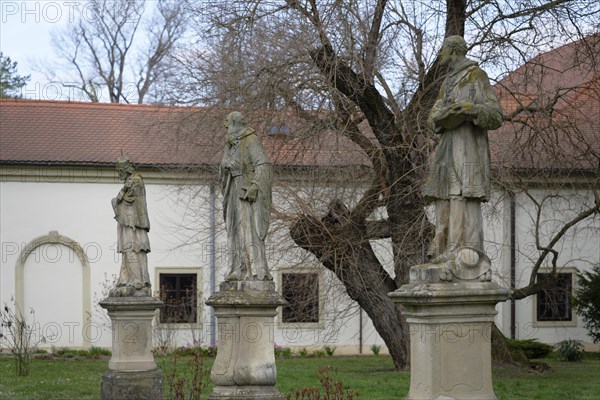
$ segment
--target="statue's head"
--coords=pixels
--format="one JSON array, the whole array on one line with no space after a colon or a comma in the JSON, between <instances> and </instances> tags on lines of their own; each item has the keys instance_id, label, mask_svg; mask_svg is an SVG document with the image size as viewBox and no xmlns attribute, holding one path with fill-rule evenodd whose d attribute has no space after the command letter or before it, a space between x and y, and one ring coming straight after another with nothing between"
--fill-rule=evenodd
<instances>
[{"instance_id":1,"label":"statue's head","mask_svg":"<svg viewBox=\"0 0 600 400\"><path fill-rule=\"evenodd\" d=\"M229 129L230 128L241 128L245 126L245 120L244 116L240 112L236 111L229 113L226 118L224 124L225 128Z\"/></svg>"},{"instance_id":2,"label":"statue's head","mask_svg":"<svg viewBox=\"0 0 600 400\"><path fill-rule=\"evenodd\" d=\"M131 162L129 158L122 155L117 159L116 164L116 168L118 172L119 176L120 179L123 180L127 178L127 177L135 172L135 167L133 163Z\"/></svg>"},{"instance_id":3,"label":"statue's head","mask_svg":"<svg viewBox=\"0 0 600 400\"><path fill-rule=\"evenodd\" d=\"M440 55L442 64L446 65L459 60L465 57L467 53L467 46L465 41L463 37L458 35L448 37L444 40Z\"/></svg>"}]
</instances>

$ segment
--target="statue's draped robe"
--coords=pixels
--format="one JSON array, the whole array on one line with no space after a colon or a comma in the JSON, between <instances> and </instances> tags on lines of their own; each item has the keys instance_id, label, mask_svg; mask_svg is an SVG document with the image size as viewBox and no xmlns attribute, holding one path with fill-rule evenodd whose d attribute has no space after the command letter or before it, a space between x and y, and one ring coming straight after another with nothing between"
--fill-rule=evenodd
<instances>
[{"instance_id":1,"label":"statue's draped robe","mask_svg":"<svg viewBox=\"0 0 600 400\"><path fill-rule=\"evenodd\" d=\"M125 182L124 186L119 195L123 201L113 201L113 207L118 225L118 234L117 251L122 254L122 264L117 286L150 287L147 260L147 253L151 251L148 236L150 225L148 216L145 189L142 177L134 172Z\"/></svg>"},{"instance_id":2,"label":"statue's draped robe","mask_svg":"<svg viewBox=\"0 0 600 400\"><path fill-rule=\"evenodd\" d=\"M490 192L490 159L487 130L499 128L503 120L499 102L484 71L479 68L475 62L465 59L450 72L444 81L438 97L429 115L430 125L435 132L442 135L429 169L422 193L428 201L436 201L436 234L430 250L431 255L438 255L452 246L456 247L467 246L483 250L483 239L480 202L489 200ZM452 111L451 106L458 103L471 103L476 106ZM453 211L449 200L457 205Z\"/></svg>"},{"instance_id":3,"label":"statue's draped robe","mask_svg":"<svg viewBox=\"0 0 600 400\"><path fill-rule=\"evenodd\" d=\"M271 279L266 257L265 240L268 231L272 197L272 166L266 157L260 140L256 135L253 130L248 128L241 132L239 140L231 140L226 144L220 173L223 198L223 214L228 234L228 249L231 269L228 279L253 279L254 274L258 280ZM253 202L244 199L247 190L254 184L258 189L257 199ZM224 168L232 162L239 163L238 168Z\"/></svg>"}]
</instances>

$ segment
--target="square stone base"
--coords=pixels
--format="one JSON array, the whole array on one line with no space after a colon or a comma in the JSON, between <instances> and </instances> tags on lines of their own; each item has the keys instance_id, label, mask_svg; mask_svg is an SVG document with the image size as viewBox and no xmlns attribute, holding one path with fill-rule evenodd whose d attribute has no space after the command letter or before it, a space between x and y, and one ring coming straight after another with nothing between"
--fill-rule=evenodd
<instances>
[{"instance_id":1,"label":"square stone base","mask_svg":"<svg viewBox=\"0 0 600 400\"><path fill-rule=\"evenodd\" d=\"M492 324L496 313L495 305L508 297L508 290L490 282L449 282L447 283L414 283L403 286L395 292L389 293L392 299L403 306L411 337L411 379L408 400L430 400L434 399L455 400L496 400L492 384L491 357L491 340Z\"/></svg>"},{"instance_id":2,"label":"square stone base","mask_svg":"<svg viewBox=\"0 0 600 400\"><path fill-rule=\"evenodd\" d=\"M220 291L215 293L207 300L206 304L212 306L217 318L219 335L217 355L211 371L211 381L215 386L214 390L208 398L214 400L267 400L284 398L275 387L276 381L276 368L274 352L274 318L277 313L277 308L287 302L276 292L273 281L230 281L221 284Z\"/></svg>"},{"instance_id":3,"label":"square stone base","mask_svg":"<svg viewBox=\"0 0 600 400\"><path fill-rule=\"evenodd\" d=\"M110 370L103 374L101 386L101 400L163 400L163 379L161 370L155 369L150 371L130 372L123 372Z\"/></svg>"}]
</instances>

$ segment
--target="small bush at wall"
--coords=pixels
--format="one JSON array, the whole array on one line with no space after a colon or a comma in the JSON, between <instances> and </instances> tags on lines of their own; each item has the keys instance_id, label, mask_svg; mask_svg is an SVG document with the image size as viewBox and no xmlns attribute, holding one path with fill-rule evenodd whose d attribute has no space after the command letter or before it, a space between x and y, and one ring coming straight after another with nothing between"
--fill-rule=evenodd
<instances>
[{"instance_id":1,"label":"small bush at wall","mask_svg":"<svg viewBox=\"0 0 600 400\"><path fill-rule=\"evenodd\" d=\"M312 354L313 357L319 358L323 358L325 355L326 354L325 351L321 350L315 350Z\"/></svg>"},{"instance_id":2,"label":"small bush at wall","mask_svg":"<svg viewBox=\"0 0 600 400\"><path fill-rule=\"evenodd\" d=\"M216 357L217 348L213 346L205 347L199 347L188 343L186 345L179 347L175 349L175 353L180 356L192 356L199 352L203 357L208 358L212 358Z\"/></svg>"},{"instance_id":3,"label":"small bush at wall","mask_svg":"<svg viewBox=\"0 0 600 400\"><path fill-rule=\"evenodd\" d=\"M507 339L507 343L512 351L524 353L528 359L536 359L545 357L552 351L553 347L550 345L544 343L540 343L537 339L529 339L523 340L511 339Z\"/></svg>"},{"instance_id":4,"label":"small bush at wall","mask_svg":"<svg viewBox=\"0 0 600 400\"><path fill-rule=\"evenodd\" d=\"M582 361L584 352L584 347L582 342L578 340L567 339L560 342L555 345L556 349L560 356L562 360L567 361Z\"/></svg>"},{"instance_id":5,"label":"small bush at wall","mask_svg":"<svg viewBox=\"0 0 600 400\"><path fill-rule=\"evenodd\" d=\"M284 347L277 345L276 344L274 349L275 355L275 357L280 358L287 359L292 357L293 353L290 347Z\"/></svg>"},{"instance_id":6,"label":"small bush at wall","mask_svg":"<svg viewBox=\"0 0 600 400\"><path fill-rule=\"evenodd\" d=\"M381 347L382 346L373 344L373 345L370 346L370 349L374 356L375 354L375 356L379 355L381 348Z\"/></svg>"},{"instance_id":7,"label":"small bush at wall","mask_svg":"<svg viewBox=\"0 0 600 400\"><path fill-rule=\"evenodd\" d=\"M306 348L302 348L298 351L298 355L301 357L307 357L309 354L307 349Z\"/></svg>"},{"instance_id":8,"label":"small bush at wall","mask_svg":"<svg viewBox=\"0 0 600 400\"><path fill-rule=\"evenodd\" d=\"M336 350L336 346L332 346L326 345L323 348L323 350L326 354L327 356L332 357L334 354Z\"/></svg>"}]
</instances>

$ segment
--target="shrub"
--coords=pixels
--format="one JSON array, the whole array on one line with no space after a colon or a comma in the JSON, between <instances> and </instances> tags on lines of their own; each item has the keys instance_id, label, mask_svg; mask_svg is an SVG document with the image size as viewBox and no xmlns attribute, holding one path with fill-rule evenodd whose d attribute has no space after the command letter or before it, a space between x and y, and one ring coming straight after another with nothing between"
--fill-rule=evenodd
<instances>
[{"instance_id":1,"label":"shrub","mask_svg":"<svg viewBox=\"0 0 600 400\"><path fill-rule=\"evenodd\" d=\"M323 351L328 355L326 356L332 357L334 354L336 350L336 346L332 346L326 345L323 347Z\"/></svg>"},{"instance_id":2,"label":"shrub","mask_svg":"<svg viewBox=\"0 0 600 400\"><path fill-rule=\"evenodd\" d=\"M275 352L275 357L279 358L283 358L287 359L292 357L292 352L291 348L287 347L284 347L276 345L274 350Z\"/></svg>"},{"instance_id":3,"label":"shrub","mask_svg":"<svg viewBox=\"0 0 600 400\"><path fill-rule=\"evenodd\" d=\"M325 355L326 354L325 351L321 350L316 350L312 353L312 357L313 356L317 358L323 358Z\"/></svg>"},{"instance_id":4,"label":"shrub","mask_svg":"<svg viewBox=\"0 0 600 400\"><path fill-rule=\"evenodd\" d=\"M582 318L589 333L595 343L600 343L600 301L597 300L600 298L600 264L594 267L592 271L583 273L579 275L578 284L579 287L574 298L575 307L578 313Z\"/></svg>"},{"instance_id":5,"label":"shrub","mask_svg":"<svg viewBox=\"0 0 600 400\"><path fill-rule=\"evenodd\" d=\"M204 365L203 352L199 347L192 349L190 358L183 368L180 368L181 363L177 363L181 354L177 351L171 354L172 360L172 366L166 374L166 386L167 398L175 400L201 400L203 393L210 383L210 369ZM164 366L162 370L167 370Z\"/></svg>"},{"instance_id":6,"label":"shrub","mask_svg":"<svg viewBox=\"0 0 600 400\"><path fill-rule=\"evenodd\" d=\"M88 352L90 357L107 356L111 356L111 350L106 349L98 347L92 346L90 350Z\"/></svg>"},{"instance_id":7,"label":"shrub","mask_svg":"<svg viewBox=\"0 0 600 400\"><path fill-rule=\"evenodd\" d=\"M582 342L578 340L567 339L560 342L555 345L557 351L560 355L562 360L567 361L580 361L583 359L584 347Z\"/></svg>"},{"instance_id":8,"label":"shrub","mask_svg":"<svg viewBox=\"0 0 600 400\"><path fill-rule=\"evenodd\" d=\"M357 397L357 393L351 390L344 390L343 383L340 381L334 379L334 375L339 371L335 368L330 366L326 366L317 370L317 375L321 384L321 389L313 387L306 387L294 390L286 396L286 400L321 400L326 399L347 400L351 400Z\"/></svg>"},{"instance_id":9,"label":"shrub","mask_svg":"<svg viewBox=\"0 0 600 400\"><path fill-rule=\"evenodd\" d=\"M5 303L4 307L0 311L0 348L5 347L9 349L15 357L15 371L17 376L26 376L29 374L32 356L37 349L39 343L44 341L44 337L37 337L35 326L35 314L32 308L30 311L30 320L21 313L18 309L14 300L12 298L13 306L12 308Z\"/></svg>"},{"instance_id":10,"label":"shrub","mask_svg":"<svg viewBox=\"0 0 600 400\"><path fill-rule=\"evenodd\" d=\"M304 347L302 348L298 351L299 356L302 357L307 357L308 355L308 350Z\"/></svg>"},{"instance_id":11,"label":"shrub","mask_svg":"<svg viewBox=\"0 0 600 400\"><path fill-rule=\"evenodd\" d=\"M174 353L180 356L192 356L198 352L204 357L212 358L216 356L217 350L216 346L210 346L206 348L202 348L202 347L194 345L188 343L186 345L179 347L175 349ZM156 352L161 355L167 355L162 353L155 348Z\"/></svg>"},{"instance_id":12,"label":"shrub","mask_svg":"<svg viewBox=\"0 0 600 400\"><path fill-rule=\"evenodd\" d=\"M375 356L379 355L381 348L381 347L382 346L373 344L373 345L370 346L370 349L374 356L375 354Z\"/></svg>"},{"instance_id":13,"label":"shrub","mask_svg":"<svg viewBox=\"0 0 600 400\"><path fill-rule=\"evenodd\" d=\"M553 346L544 343L540 343L537 339L529 339L523 340L511 339L507 339L507 343L512 351L521 352L525 354L528 359L534 359L543 358L547 356L552 350Z\"/></svg>"}]
</instances>

